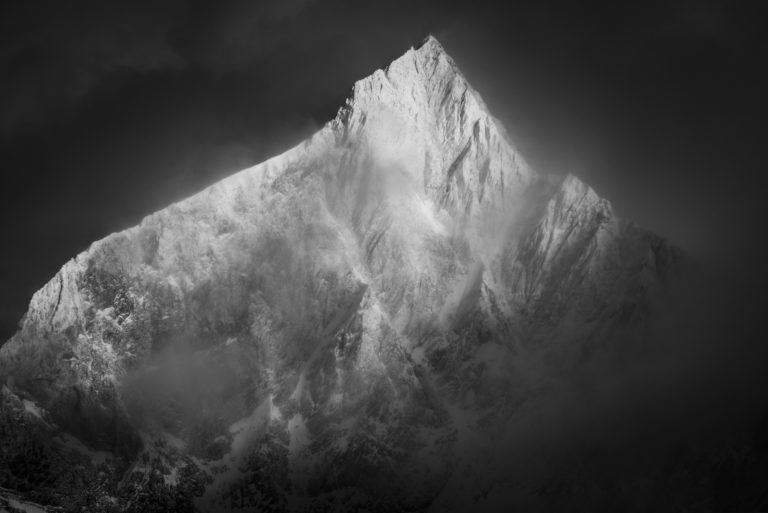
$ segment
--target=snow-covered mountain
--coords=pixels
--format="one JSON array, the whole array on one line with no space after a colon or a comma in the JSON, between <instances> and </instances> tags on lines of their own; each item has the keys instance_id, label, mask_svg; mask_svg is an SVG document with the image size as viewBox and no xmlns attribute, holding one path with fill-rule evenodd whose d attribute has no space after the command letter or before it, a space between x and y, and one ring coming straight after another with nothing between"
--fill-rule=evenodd
<instances>
[{"instance_id":1,"label":"snow-covered mountain","mask_svg":"<svg viewBox=\"0 0 768 513\"><path fill-rule=\"evenodd\" d=\"M96 242L72 260L34 296L17 334L0 348L0 374L4 382L0 412L0 509L23 500L54 511L412 511L458 509L488 492L494 439L547 388L539 370L553 360L569 366L643 336L656 300L677 271L679 255L663 239L615 216L609 203L576 177L543 176L531 168L439 43L431 37L384 68L357 82L337 116L309 139L285 153L225 179L194 196L146 217L139 225Z\"/></svg>"}]
</instances>

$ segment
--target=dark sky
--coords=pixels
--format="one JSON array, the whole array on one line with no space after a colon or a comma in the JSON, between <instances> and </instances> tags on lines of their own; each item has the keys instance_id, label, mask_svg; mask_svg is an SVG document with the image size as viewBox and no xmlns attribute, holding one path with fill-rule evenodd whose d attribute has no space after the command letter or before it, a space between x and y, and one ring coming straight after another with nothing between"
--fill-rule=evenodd
<instances>
[{"instance_id":1,"label":"dark sky","mask_svg":"<svg viewBox=\"0 0 768 513\"><path fill-rule=\"evenodd\" d=\"M0 229L0 341L12 335L32 293L53 276L60 266L94 240L137 223L142 217L231 173L293 146L333 116L354 82L388 63L430 33L438 38L535 166L551 172L575 172L611 201L618 213L666 236L698 258L738 265L747 273L753 264L762 267L766 182L763 156L768 118L765 21L757 3L728 0L680 0L633 2L514 1L485 3L297 0L208 2L155 0L151 2L49 1L3 2L0 8Z\"/></svg>"}]
</instances>

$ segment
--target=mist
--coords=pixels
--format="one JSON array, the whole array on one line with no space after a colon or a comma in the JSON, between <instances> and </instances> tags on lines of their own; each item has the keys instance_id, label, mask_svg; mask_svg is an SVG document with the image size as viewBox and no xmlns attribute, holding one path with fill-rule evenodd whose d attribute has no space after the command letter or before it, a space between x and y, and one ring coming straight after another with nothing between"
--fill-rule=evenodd
<instances>
[{"instance_id":1,"label":"mist","mask_svg":"<svg viewBox=\"0 0 768 513\"><path fill-rule=\"evenodd\" d=\"M603 340L600 349L588 354L570 352L567 340L560 341L544 360L528 365L528 379L535 394L509 417L508 421L490 430L490 439L461 446L457 450L474 476L463 491L446 491L436 502L435 510L460 500L468 512L479 506L488 511L507 511L518 508L527 511L678 511L693 508L720 511L756 511L766 508L764 488L768 458L768 376L765 372L768 350L762 339L759 291L755 279L742 269L726 266L708 266L689 259L683 272L655 308L653 322L647 336Z\"/></svg>"}]
</instances>

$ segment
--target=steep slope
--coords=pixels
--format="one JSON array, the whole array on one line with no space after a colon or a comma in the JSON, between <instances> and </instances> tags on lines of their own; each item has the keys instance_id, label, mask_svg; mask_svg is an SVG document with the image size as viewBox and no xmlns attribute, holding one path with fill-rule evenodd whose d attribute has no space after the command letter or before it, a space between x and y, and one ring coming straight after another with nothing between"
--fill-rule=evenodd
<instances>
[{"instance_id":1,"label":"steep slope","mask_svg":"<svg viewBox=\"0 0 768 513\"><path fill-rule=\"evenodd\" d=\"M438 42L432 38L357 84L335 119L302 144L144 219L138 226L99 241L72 260L33 297L18 333L0 349L0 373L4 381L2 462L28 460L29 447L49 472L44 476L0 462L0 487L28 493L31 500L70 510L166 511L367 509L372 511L425 510L450 480L467 440L499 426L536 393L537 382L524 372L543 354L563 348L594 348L615 332L640 333L660 288L675 268L676 254L663 240L615 217L609 204L576 177L541 177L530 168ZM54 470L79 460L69 473Z\"/></svg>"}]
</instances>

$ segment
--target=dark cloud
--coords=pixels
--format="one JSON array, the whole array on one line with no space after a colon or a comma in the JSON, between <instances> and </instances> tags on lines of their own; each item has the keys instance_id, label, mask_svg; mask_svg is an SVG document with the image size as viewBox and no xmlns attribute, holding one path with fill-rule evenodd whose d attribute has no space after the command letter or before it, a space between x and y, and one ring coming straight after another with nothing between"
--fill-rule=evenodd
<instances>
[{"instance_id":1,"label":"dark cloud","mask_svg":"<svg viewBox=\"0 0 768 513\"><path fill-rule=\"evenodd\" d=\"M6 8L1 21L0 67L3 71L1 83L4 94L0 98L0 136L7 137L24 130L35 130L35 124L79 108L81 103L112 78L156 72L182 72L190 67L200 66L218 73L245 68L269 56L296 33L295 19L312 1L305 0L249 2L245 1L213 3L172 1L168 2L113 2L109 4L85 1L66 2L32 2Z\"/></svg>"},{"instance_id":2,"label":"dark cloud","mask_svg":"<svg viewBox=\"0 0 768 513\"><path fill-rule=\"evenodd\" d=\"M0 134L8 136L22 124L43 120L60 109L69 107L85 97L109 74L131 70L139 72L178 66L182 63L175 51L167 44L166 35L173 20L173 7L159 3L117 2L116 3L77 2L29 2L5 6L2 10L0 45L0 64L3 94L0 98Z\"/></svg>"},{"instance_id":3,"label":"dark cloud","mask_svg":"<svg viewBox=\"0 0 768 513\"><path fill-rule=\"evenodd\" d=\"M251 2L244 0L239 0L228 3L199 3L190 9L189 22L170 34L174 44L187 59L201 64L213 70L220 71L242 68L254 63L280 48L296 28L297 18L314 0L298 0Z\"/></svg>"},{"instance_id":4,"label":"dark cloud","mask_svg":"<svg viewBox=\"0 0 768 513\"><path fill-rule=\"evenodd\" d=\"M765 469L768 464L768 408L768 376L764 370L768 349L762 342L761 305L743 297L751 287L766 285L766 280L746 271L719 269L709 269L673 294L673 299L657 312L651 334L640 346L621 339L610 340L611 352L577 365L543 370L550 383L533 408L520 411L493 449L500 455L499 470L509 485L540 491L548 489L554 493L537 493L535 507L522 508L531 511L663 511L676 504L681 510L696 502L705 511L757 511L765 508ZM590 493L603 486L602 496ZM617 490L613 496L604 490Z\"/></svg>"}]
</instances>

